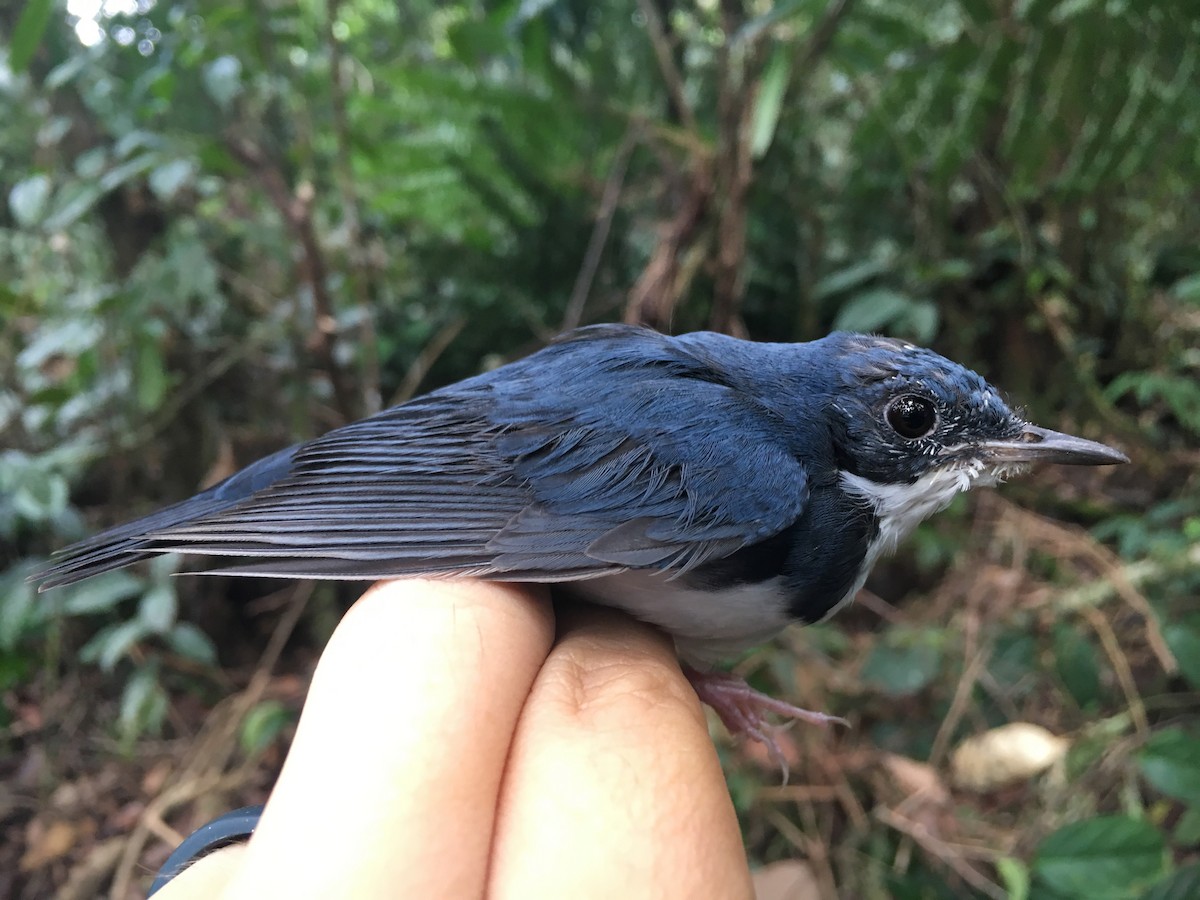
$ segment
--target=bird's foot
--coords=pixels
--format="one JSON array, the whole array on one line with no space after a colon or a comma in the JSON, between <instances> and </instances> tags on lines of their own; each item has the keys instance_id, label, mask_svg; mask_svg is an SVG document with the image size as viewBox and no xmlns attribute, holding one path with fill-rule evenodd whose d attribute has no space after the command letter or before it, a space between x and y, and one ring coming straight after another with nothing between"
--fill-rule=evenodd
<instances>
[{"instance_id":1,"label":"bird's foot","mask_svg":"<svg viewBox=\"0 0 1200 900\"><path fill-rule=\"evenodd\" d=\"M701 701L711 707L731 734L736 737L747 736L763 743L771 758L782 770L785 784L788 777L788 764L775 738L775 730L766 717L771 714L824 727L834 724L848 725L847 719L797 707L769 696L752 688L741 677L721 672L704 672L685 666L684 671Z\"/></svg>"}]
</instances>

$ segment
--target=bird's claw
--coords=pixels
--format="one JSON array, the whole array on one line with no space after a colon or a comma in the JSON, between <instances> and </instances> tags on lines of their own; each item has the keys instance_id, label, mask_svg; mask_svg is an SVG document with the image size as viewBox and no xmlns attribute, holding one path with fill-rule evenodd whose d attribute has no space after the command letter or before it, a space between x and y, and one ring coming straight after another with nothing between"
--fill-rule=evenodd
<instances>
[{"instance_id":1,"label":"bird's claw","mask_svg":"<svg viewBox=\"0 0 1200 900\"><path fill-rule=\"evenodd\" d=\"M723 672L702 672L686 666L685 673L701 701L713 709L729 732L736 737L749 737L764 745L772 761L780 767L785 785L788 778L789 766L775 737L776 730L767 719L768 714L824 727L834 724L848 725L847 719L801 708L772 697L754 689L740 677Z\"/></svg>"}]
</instances>

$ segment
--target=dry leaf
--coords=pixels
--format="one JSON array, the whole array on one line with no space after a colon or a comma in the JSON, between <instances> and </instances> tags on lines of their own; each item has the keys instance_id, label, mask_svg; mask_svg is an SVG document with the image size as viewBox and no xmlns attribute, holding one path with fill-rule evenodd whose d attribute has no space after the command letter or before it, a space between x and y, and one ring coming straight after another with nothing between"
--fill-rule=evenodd
<instances>
[{"instance_id":1,"label":"dry leaf","mask_svg":"<svg viewBox=\"0 0 1200 900\"><path fill-rule=\"evenodd\" d=\"M1038 725L1018 722L1005 725L965 740L954 752L951 759L952 780L956 786L968 790L983 793L1017 782L1027 780L1047 769L1064 756L1069 746L1069 740L1057 736Z\"/></svg>"},{"instance_id":2,"label":"dry leaf","mask_svg":"<svg viewBox=\"0 0 1200 900\"><path fill-rule=\"evenodd\" d=\"M762 867L752 874L756 900L822 900L819 884L808 863L801 860L785 860Z\"/></svg>"},{"instance_id":3,"label":"dry leaf","mask_svg":"<svg viewBox=\"0 0 1200 900\"><path fill-rule=\"evenodd\" d=\"M885 753L881 759L881 764L891 777L893 783L905 797L918 800L923 804L944 805L950 801L950 794L936 770L930 765L897 754Z\"/></svg>"},{"instance_id":4,"label":"dry leaf","mask_svg":"<svg viewBox=\"0 0 1200 900\"><path fill-rule=\"evenodd\" d=\"M31 828L27 848L20 861L19 865L22 871L29 872L40 868L48 863L65 855L74 847L78 832L76 825L64 820L58 820L43 828Z\"/></svg>"}]
</instances>

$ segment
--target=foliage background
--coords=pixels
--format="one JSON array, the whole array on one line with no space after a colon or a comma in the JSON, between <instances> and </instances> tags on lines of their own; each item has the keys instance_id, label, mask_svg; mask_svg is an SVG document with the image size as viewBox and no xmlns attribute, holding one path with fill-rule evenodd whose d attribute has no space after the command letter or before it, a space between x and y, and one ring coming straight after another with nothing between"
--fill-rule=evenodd
<instances>
[{"instance_id":1,"label":"foliage background","mask_svg":"<svg viewBox=\"0 0 1200 900\"><path fill-rule=\"evenodd\" d=\"M1049 472L954 505L879 569L853 611L742 661L744 672L778 694L851 717L848 733L792 732L793 780L784 788L753 750L718 739L754 863L791 860L803 897L1200 897L1200 609L1200 500L1196 473L1200 427L1200 14L1188 0L701 0L458 2L146 0L26 0L0 12L0 493L0 895L135 898L174 840L221 810L263 797L278 767L314 659L350 593L336 587L168 578L172 562L36 597L23 581L51 548L195 491L270 450L528 351L574 324L625 318L676 331L707 327L768 340L808 340L835 328L879 331L928 343L1000 383L1040 422L1120 444L1136 462L1119 470ZM964 738L1009 721L1037 723L1071 744L1050 772L974 793L952 782L951 750Z\"/></svg>"}]
</instances>

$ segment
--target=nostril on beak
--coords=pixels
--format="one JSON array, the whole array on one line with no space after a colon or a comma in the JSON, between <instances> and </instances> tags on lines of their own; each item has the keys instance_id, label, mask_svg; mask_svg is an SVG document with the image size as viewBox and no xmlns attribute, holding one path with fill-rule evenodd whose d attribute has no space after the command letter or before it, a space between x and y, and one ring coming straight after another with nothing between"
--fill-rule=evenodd
<instances>
[{"instance_id":1,"label":"nostril on beak","mask_svg":"<svg viewBox=\"0 0 1200 900\"><path fill-rule=\"evenodd\" d=\"M1115 449L1099 443L1067 434L1056 432L1027 423L1019 435L1008 441L1001 441L983 445L990 448L993 458L998 461L1023 463L1040 461L1070 465L1109 465L1129 462L1125 454Z\"/></svg>"}]
</instances>

